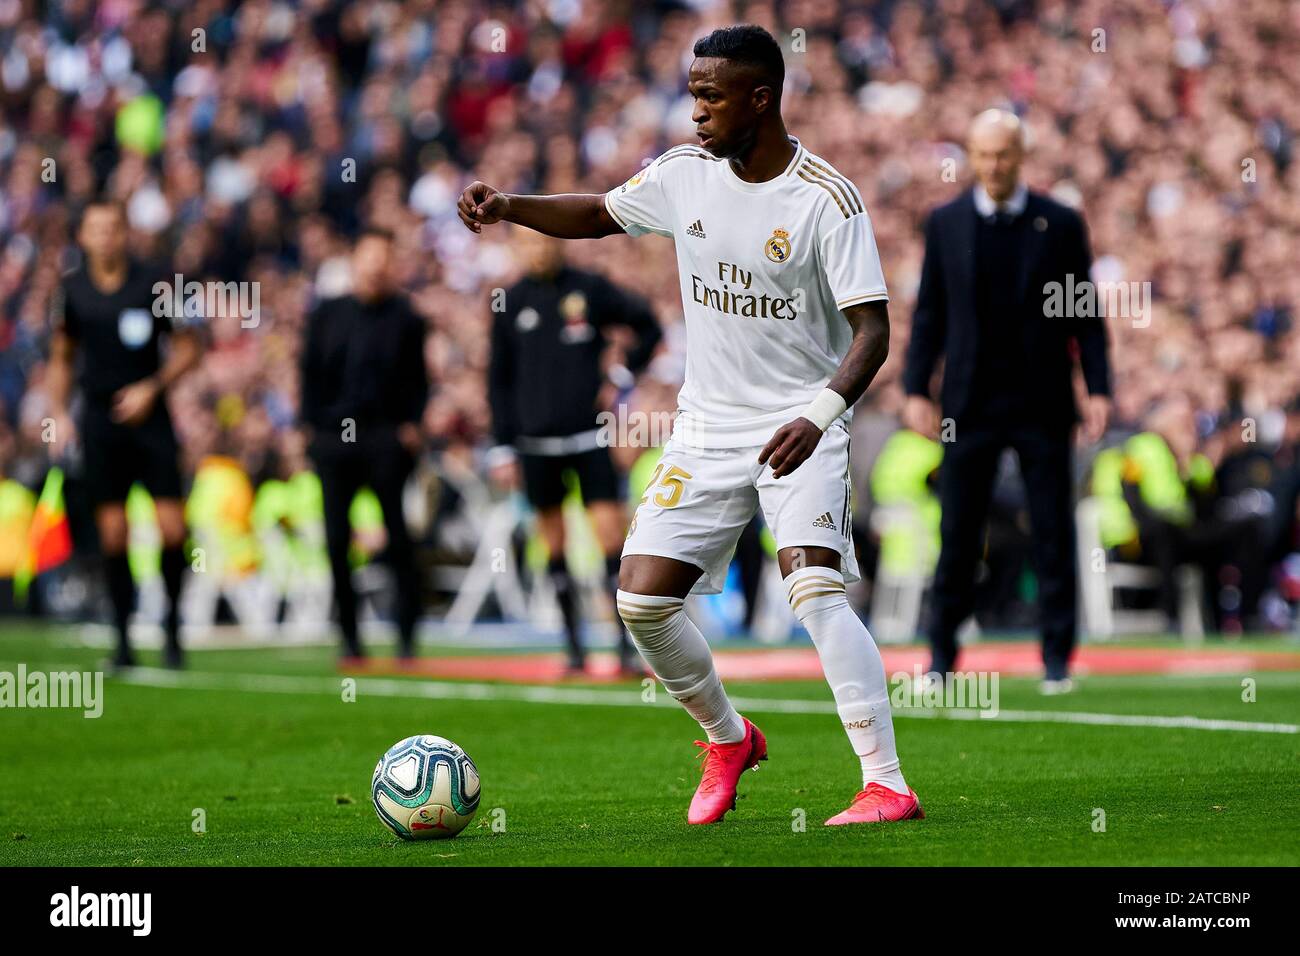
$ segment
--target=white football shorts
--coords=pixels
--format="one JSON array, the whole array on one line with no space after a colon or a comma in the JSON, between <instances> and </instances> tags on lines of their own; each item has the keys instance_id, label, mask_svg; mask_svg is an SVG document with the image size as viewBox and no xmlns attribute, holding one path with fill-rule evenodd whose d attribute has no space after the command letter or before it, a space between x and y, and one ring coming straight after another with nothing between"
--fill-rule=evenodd
<instances>
[{"instance_id":1,"label":"white football shorts","mask_svg":"<svg viewBox=\"0 0 1300 956\"><path fill-rule=\"evenodd\" d=\"M685 445L675 436L666 443L661 459L633 518L621 555L657 555L696 565L704 571L691 593L720 593L740 534L759 506L779 548L819 546L837 550L841 556L841 571L847 583L860 579L851 539L851 484L849 474L849 436L843 425L835 422L823 436L813 454L792 473L774 480L771 467L757 463L762 447L707 449Z\"/></svg>"}]
</instances>

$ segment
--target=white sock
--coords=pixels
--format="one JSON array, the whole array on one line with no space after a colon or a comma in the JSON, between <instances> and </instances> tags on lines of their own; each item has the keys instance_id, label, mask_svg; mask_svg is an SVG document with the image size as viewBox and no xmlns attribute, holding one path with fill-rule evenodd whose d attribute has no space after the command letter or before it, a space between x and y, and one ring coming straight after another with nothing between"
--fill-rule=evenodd
<instances>
[{"instance_id":1,"label":"white sock","mask_svg":"<svg viewBox=\"0 0 1300 956\"><path fill-rule=\"evenodd\" d=\"M687 616L682 598L636 594L618 590L616 595L618 611L633 641L668 693L682 704L689 714L697 720L712 743L737 743L745 738L744 722L730 702L715 669L709 646L700 631Z\"/></svg>"},{"instance_id":2,"label":"white sock","mask_svg":"<svg viewBox=\"0 0 1300 956\"><path fill-rule=\"evenodd\" d=\"M841 572L823 567L806 567L793 570L785 579L789 600L797 618L807 629L817 648L824 674L832 690L840 718L850 742L861 761L864 785L877 782L902 795L908 792L897 755L886 677L882 659L871 635L848 604Z\"/></svg>"}]
</instances>

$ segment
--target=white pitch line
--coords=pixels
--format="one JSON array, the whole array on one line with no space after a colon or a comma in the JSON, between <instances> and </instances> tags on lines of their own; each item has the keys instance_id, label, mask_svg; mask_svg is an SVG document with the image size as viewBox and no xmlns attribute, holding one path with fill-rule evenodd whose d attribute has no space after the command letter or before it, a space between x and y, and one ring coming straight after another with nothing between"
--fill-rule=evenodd
<instances>
[{"instance_id":1,"label":"white pitch line","mask_svg":"<svg viewBox=\"0 0 1300 956\"><path fill-rule=\"evenodd\" d=\"M636 707L653 706L676 707L671 698L645 702L639 692L608 691L545 686L403 680L357 677L356 693L397 698L508 701L555 705ZM1084 712L998 710L995 715L974 709L946 709L895 708L895 716L995 722L1043 723L1288 734L1300 734L1300 725L1201 718L1192 716L1131 715ZM137 668L117 679L126 683L165 688L225 690L286 694L339 694L341 678L183 672L151 668ZM833 702L790 699L732 698L738 710L760 713L835 714Z\"/></svg>"}]
</instances>

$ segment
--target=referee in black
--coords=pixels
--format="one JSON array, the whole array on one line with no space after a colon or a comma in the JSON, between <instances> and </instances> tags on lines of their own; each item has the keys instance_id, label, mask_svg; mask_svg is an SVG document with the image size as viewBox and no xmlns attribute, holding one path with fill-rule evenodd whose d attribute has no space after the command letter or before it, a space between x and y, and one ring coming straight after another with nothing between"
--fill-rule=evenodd
<instances>
[{"instance_id":1,"label":"referee in black","mask_svg":"<svg viewBox=\"0 0 1300 956\"><path fill-rule=\"evenodd\" d=\"M619 289L600 275L567 267L562 241L531 230L512 229L511 247L522 254L527 274L505 293L505 309L493 317L489 374L489 394L496 445L489 453L488 463L497 485L516 487L521 469L526 498L537 513L539 529L549 551L548 572L562 613L568 645L569 672L580 675L586 668L575 587L566 563L562 503L567 491L566 474L573 473L605 558L605 582L612 599L617 587L621 548L628 526L617 475L607 447L601 443L596 417L648 362L662 334L646 302ZM619 670L626 674L641 674L638 656L620 622L618 632ZM628 328L636 339L627 349L606 337L616 325Z\"/></svg>"},{"instance_id":2,"label":"referee in black","mask_svg":"<svg viewBox=\"0 0 1300 956\"><path fill-rule=\"evenodd\" d=\"M183 549L186 534L179 463L179 449L165 401L166 390L197 363L201 352L196 331L171 316L171 291L159 295L154 286L163 282L169 291L173 280L163 269L134 261L127 255L127 221L122 204L96 200L85 209L76 235L84 257L81 265L63 278L53 308L51 354L47 376L57 458L78 431L84 455L84 472L104 558L118 644L113 666L123 668L135 665L127 628L136 597L127 555L128 529L124 503L131 485L139 481L154 499L162 541L161 569L169 604L165 624L164 665L177 669L183 664L179 635L179 603L185 559ZM68 410L75 377L84 401L78 426L74 428ZM164 362L162 344L165 337L170 347Z\"/></svg>"},{"instance_id":3,"label":"referee in black","mask_svg":"<svg viewBox=\"0 0 1300 956\"><path fill-rule=\"evenodd\" d=\"M425 325L396 286L393 270L394 239L388 231L372 228L361 232L351 255L352 293L321 303L309 318L301 370L301 418L308 432L310 453L322 482L326 541L346 656L362 658L349 554L352 532L349 516L350 505L361 486L370 486L381 505L387 533L386 556L394 572L398 600L399 654L403 660L413 656L415 626L420 607L419 583L412 544L403 514L402 492L422 446L421 424L429 387L424 356Z\"/></svg>"}]
</instances>

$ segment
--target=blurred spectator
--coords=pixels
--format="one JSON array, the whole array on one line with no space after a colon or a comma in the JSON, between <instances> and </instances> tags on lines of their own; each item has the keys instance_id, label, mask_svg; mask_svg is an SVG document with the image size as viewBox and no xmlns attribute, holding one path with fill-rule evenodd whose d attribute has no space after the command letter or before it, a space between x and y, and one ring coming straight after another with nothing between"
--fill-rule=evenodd
<instances>
[{"instance_id":1,"label":"blurred spectator","mask_svg":"<svg viewBox=\"0 0 1300 956\"><path fill-rule=\"evenodd\" d=\"M463 458L488 446L486 385L489 298L522 268L505 235L474 237L457 224L454 198L472 178L528 191L601 191L623 181L648 158L691 136L684 77L692 41L720 23L750 20L770 28L787 49L786 110L796 134L858 185L867 203L891 288L897 347L865 402L887 410L900 406L898 375L921 264L923 213L956 195L968 179L962 142L969 117L992 105L1014 109L1030 129L1025 182L1087 213L1098 279L1150 281L1154 295L1150 321L1111 323L1116 428L1133 434L1171 394L1195 395L1197 421L1218 421L1228 409L1228 378L1241 376L1240 412L1261 423L1282 418L1300 388L1300 269L1300 164L1293 161L1300 111L1300 22L1293 5L1264 0L1116 4L1110 0L896 0L864 7L839 0L639 5L620 0L530 3L478 0L201 0L182 4L0 2L0 403L14 439L0 443L0 471L38 486L46 453L39 439L48 305L61 271L71 264L69 222L97 190L128 202L131 250L140 257L164 255L185 278L260 281L262 318L255 328L220 320L202 365L171 398L190 472L205 455L231 450L256 478L295 419L304 315L321 299L347 291L344 243L364 223L396 232L399 280L430 331L424 356L439 389L425 411L425 426L446 453ZM672 244L613 239L574 246L574 261L644 295L666 327L667 353L682 336Z\"/></svg>"}]
</instances>

